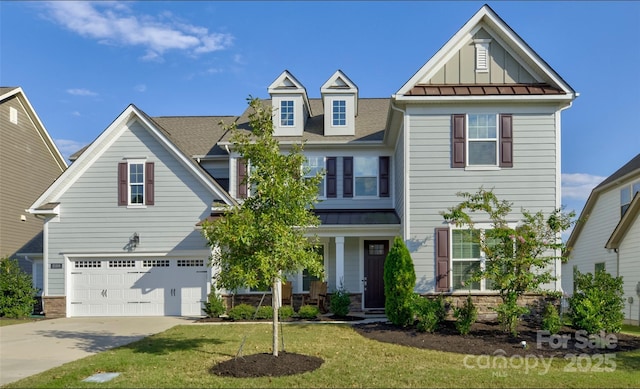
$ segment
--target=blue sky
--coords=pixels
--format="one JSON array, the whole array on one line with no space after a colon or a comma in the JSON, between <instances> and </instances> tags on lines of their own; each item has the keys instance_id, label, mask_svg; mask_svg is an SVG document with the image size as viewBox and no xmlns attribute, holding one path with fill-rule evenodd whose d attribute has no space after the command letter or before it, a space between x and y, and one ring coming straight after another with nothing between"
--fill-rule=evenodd
<instances>
[{"instance_id":1,"label":"blue sky","mask_svg":"<svg viewBox=\"0 0 640 389\"><path fill-rule=\"evenodd\" d=\"M321 85L339 68L358 85L361 97L390 97L482 6L483 2L433 2L429 1L285 2L168 2L1 2L0 7L0 85L21 86L65 157L94 140L131 102L152 116L197 115L238 115L245 109L247 96L267 97L267 86L286 68L304 84L311 97L319 97ZM640 106L640 2L514 2L501 1L488 3L580 96L563 115L562 154L563 204L579 213L592 187L640 152L640 129L637 116Z\"/></svg>"}]
</instances>

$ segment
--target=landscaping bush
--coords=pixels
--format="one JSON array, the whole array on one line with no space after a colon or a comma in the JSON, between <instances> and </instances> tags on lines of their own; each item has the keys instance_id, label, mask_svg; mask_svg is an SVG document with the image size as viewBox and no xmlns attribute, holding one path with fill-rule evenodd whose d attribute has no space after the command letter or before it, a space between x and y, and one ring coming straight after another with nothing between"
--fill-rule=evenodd
<instances>
[{"instance_id":1,"label":"landscaping bush","mask_svg":"<svg viewBox=\"0 0 640 389\"><path fill-rule=\"evenodd\" d=\"M226 309L224 302L222 297L217 294L215 290L213 290L209 293L208 298L206 303L204 303L203 311L207 317L212 318L216 318L220 316L225 313Z\"/></svg>"},{"instance_id":2,"label":"landscaping bush","mask_svg":"<svg viewBox=\"0 0 640 389\"><path fill-rule=\"evenodd\" d=\"M596 271L595 276L590 273L583 274L576 270L574 276L575 292L569 300L572 322L574 327L585 330L592 335L600 331L613 332L619 332L621 328L624 317L623 311L624 307L623 288L623 282L622 277L614 277L605 271Z\"/></svg>"},{"instance_id":3,"label":"landscaping bush","mask_svg":"<svg viewBox=\"0 0 640 389\"><path fill-rule=\"evenodd\" d=\"M295 313L293 307L287 305L285 306L280 307L278 311L280 320L281 319L288 319L292 317L293 317L294 313Z\"/></svg>"},{"instance_id":4,"label":"landscaping bush","mask_svg":"<svg viewBox=\"0 0 640 389\"><path fill-rule=\"evenodd\" d=\"M446 317L446 310L443 296L438 296L437 298L433 299L424 298L414 293L413 304L413 311L417 320L416 325L417 330L421 332L433 332L437 330L440 324Z\"/></svg>"},{"instance_id":5,"label":"landscaping bush","mask_svg":"<svg viewBox=\"0 0 640 389\"><path fill-rule=\"evenodd\" d=\"M271 306L260 306L257 310L255 317L256 320L269 319L273 319L273 307Z\"/></svg>"},{"instance_id":6,"label":"landscaping bush","mask_svg":"<svg viewBox=\"0 0 640 389\"><path fill-rule=\"evenodd\" d=\"M318 316L320 312L318 307L310 305L304 305L300 307L298 312L298 316L303 319L316 319Z\"/></svg>"},{"instance_id":7,"label":"landscaping bush","mask_svg":"<svg viewBox=\"0 0 640 389\"><path fill-rule=\"evenodd\" d=\"M256 308L248 304L242 303L230 309L228 313L229 318L233 320L252 320L256 312Z\"/></svg>"},{"instance_id":8,"label":"landscaping bush","mask_svg":"<svg viewBox=\"0 0 640 389\"><path fill-rule=\"evenodd\" d=\"M477 316L478 311L474 304L470 295L469 295L461 307L455 307L453 313L456 319L455 326L458 331L461 335L467 335L470 331L471 326L476 322Z\"/></svg>"},{"instance_id":9,"label":"landscaping bush","mask_svg":"<svg viewBox=\"0 0 640 389\"><path fill-rule=\"evenodd\" d=\"M345 289L342 283L340 287L331 295L330 300L330 311L336 316L340 317L344 317L348 315L350 309L350 305L351 301L349 292Z\"/></svg>"},{"instance_id":10,"label":"landscaping bush","mask_svg":"<svg viewBox=\"0 0 640 389\"><path fill-rule=\"evenodd\" d=\"M545 307L543 313L542 324L541 328L548 331L552 334L557 334L562 327L562 322L558 311L553 303L549 302Z\"/></svg>"},{"instance_id":11,"label":"landscaping bush","mask_svg":"<svg viewBox=\"0 0 640 389\"><path fill-rule=\"evenodd\" d=\"M21 318L29 315L33 313L34 305L36 301L35 296L36 291L32 284L32 280L31 276L20 269L17 260L6 258L0 258L0 317Z\"/></svg>"},{"instance_id":12,"label":"landscaping bush","mask_svg":"<svg viewBox=\"0 0 640 389\"><path fill-rule=\"evenodd\" d=\"M403 241L400 237L396 237L392 246L385 260L383 277L384 281L385 299L385 312L388 319L394 324L401 326L407 326L413 324L414 318L414 310L412 306L412 302L414 297L414 289L416 282L416 277L413 263L409 251Z\"/></svg>"},{"instance_id":13,"label":"landscaping bush","mask_svg":"<svg viewBox=\"0 0 640 389\"><path fill-rule=\"evenodd\" d=\"M518 297L517 293L513 292L504 296L504 300L496 308L492 308L497 312L498 317L497 318L503 331L508 332L515 338L518 334L517 327L520 320L521 316L530 312L528 308L523 306L518 305L517 301Z\"/></svg>"}]
</instances>

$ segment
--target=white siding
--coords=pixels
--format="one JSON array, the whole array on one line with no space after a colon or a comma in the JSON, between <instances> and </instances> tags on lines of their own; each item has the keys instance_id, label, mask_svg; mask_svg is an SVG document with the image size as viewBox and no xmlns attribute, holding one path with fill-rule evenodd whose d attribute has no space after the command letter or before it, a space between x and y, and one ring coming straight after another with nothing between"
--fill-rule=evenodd
<instances>
[{"instance_id":1,"label":"white siding","mask_svg":"<svg viewBox=\"0 0 640 389\"><path fill-rule=\"evenodd\" d=\"M513 222L521 219L521 207L534 212L540 210L549 214L556 206L556 165L559 161L556 144L555 108L542 106L495 106L451 107L441 106L436 108L418 107L408 110L410 125L409 143L410 173L408 188L409 192L410 222L409 236L405 237L414 261L417 278L417 290L421 292L433 291L435 283L434 229L446 225L440 213L460 202L457 192L475 192L481 187L492 189L498 198L513 202ZM513 145L514 167L491 170L468 170L451 167L451 114L456 113L508 113L513 115Z\"/></svg>"},{"instance_id":2,"label":"white siding","mask_svg":"<svg viewBox=\"0 0 640 389\"><path fill-rule=\"evenodd\" d=\"M58 222L49 222L49 263L62 263L65 267L64 254L75 253L109 253L119 255L127 254L125 247L135 231L139 234L141 240L135 252L169 253L174 252L195 252L207 258L206 242L199 231L195 229L195 224L209 215L214 195L183 165L168 152L149 132L136 122L116 140L110 148L82 174L60 199L60 217ZM117 205L117 164L127 157L144 158L149 162L155 162L155 205L136 209ZM49 286L48 295L61 295L65 294L64 269L56 270L50 269L49 274Z\"/></svg>"},{"instance_id":3,"label":"white siding","mask_svg":"<svg viewBox=\"0 0 640 389\"><path fill-rule=\"evenodd\" d=\"M640 291L636 288L640 288L640 217L637 215L634 222L627 232L619 247L620 275L623 275L624 287L625 309L624 311L626 319L633 320L635 325L640 325ZM633 298L633 303L629 304L628 298Z\"/></svg>"}]
</instances>

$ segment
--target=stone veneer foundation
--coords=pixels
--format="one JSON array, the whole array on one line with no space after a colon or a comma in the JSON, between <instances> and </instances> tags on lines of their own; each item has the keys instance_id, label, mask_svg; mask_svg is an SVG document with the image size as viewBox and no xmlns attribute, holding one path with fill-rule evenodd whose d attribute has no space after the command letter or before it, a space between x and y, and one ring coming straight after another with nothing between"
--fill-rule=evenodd
<instances>
[{"instance_id":1,"label":"stone veneer foundation","mask_svg":"<svg viewBox=\"0 0 640 389\"><path fill-rule=\"evenodd\" d=\"M55 318L66 317L66 296L43 296L42 298L45 317L50 318Z\"/></svg>"}]
</instances>

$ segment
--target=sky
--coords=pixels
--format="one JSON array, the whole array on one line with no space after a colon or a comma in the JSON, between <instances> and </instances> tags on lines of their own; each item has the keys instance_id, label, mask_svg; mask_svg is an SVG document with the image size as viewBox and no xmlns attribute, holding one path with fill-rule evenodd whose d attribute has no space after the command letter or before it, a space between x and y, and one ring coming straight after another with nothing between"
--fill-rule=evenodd
<instances>
[{"instance_id":1,"label":"sky","mask_svg":"<svg viewBox=\"0 0 640 389\"><path fill-rule=\"evenodd\" d=\"M248 96L267 98L267 87L285 70L289 70L306 88L310 98L320 97L320 86L339 68L358 86L360 97L390 97L448 41L485 2L471 1L317 1L225 1L192 1L16 2L0 1L0 86L20 86L63 155L68 156L95 139L131 102L151 116L212 115L239 115L246 109ZM640 1L578 1L497 1L488 3L501 18L579 94L572 107L562 112L562 167L563 205L579 213L592 188L640 152Z\"/></svg>"}]
</instances>

